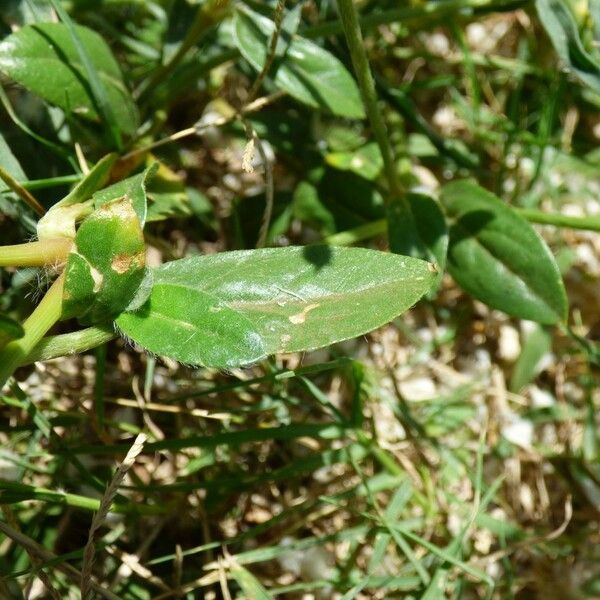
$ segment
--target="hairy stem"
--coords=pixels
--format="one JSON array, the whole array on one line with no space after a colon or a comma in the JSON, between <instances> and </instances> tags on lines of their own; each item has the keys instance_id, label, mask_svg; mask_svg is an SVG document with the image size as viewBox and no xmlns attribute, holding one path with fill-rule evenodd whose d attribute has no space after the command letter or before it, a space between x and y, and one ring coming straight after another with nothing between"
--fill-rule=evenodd
<instances>
[{"instance_id":1,"label":"hairy stem","mask_svg":"<svg viewBox=\"0 0 600 600\"><path fill-rule=\"evenodd\" d=\"M45 334L56 322L60 318L62 307L62 298L64 282L64 274L61 274L47 292L40 303L23 325L25 334L22 338L10 342L0 353L0 390L23 360L32 350Z\"/></svg>"},{"instance_id":2,"label":"hairy stem","mask_svg":"<svg viewBox=\"0 0 600 600\"><path fill-rule=\"evenodd\" d=\"M108 325L103 327L91 327L71 333L45 337L41 340L21 362L20 366L39 361L43 361L62 356L80 353L97 347L115 338L116 334L111 326Z\"/></svg>"},{"instance_id":3,"label":"hairy stem","mask_svg":"<svg viewBox=\"0 0 600 600\"><path fill-rule=\"evenodd\" d=\"M57 238L48 240L15 245L4 246L0 246L0 267L33 267L59 264L65 261L72 246L73 242L66 238Z\"/></svg>"}]
</instances>

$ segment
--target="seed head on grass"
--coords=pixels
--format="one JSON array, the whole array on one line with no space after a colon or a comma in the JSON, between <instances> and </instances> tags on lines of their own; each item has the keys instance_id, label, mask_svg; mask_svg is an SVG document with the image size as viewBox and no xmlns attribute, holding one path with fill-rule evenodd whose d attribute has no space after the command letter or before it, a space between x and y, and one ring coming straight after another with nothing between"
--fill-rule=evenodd
<instances>
[{"instance_id":1,"label":"seed head on grass","mask_svg":"<svg viewBox=\"0 0 600 600\"><path fill-rule=\"evenodd\" d=\"M146 441L146 435L142 433L138 435L123 461L118 468L114 475L101 500L99 509L93 518L84 552L82 569L81 574L81 599L85 600L90 597L91 587L91 576L95 551L95 542L98 531L107 516L115 496L127 472L133 464L136 458L141 452Z\"/></svg>"}]
</instances>

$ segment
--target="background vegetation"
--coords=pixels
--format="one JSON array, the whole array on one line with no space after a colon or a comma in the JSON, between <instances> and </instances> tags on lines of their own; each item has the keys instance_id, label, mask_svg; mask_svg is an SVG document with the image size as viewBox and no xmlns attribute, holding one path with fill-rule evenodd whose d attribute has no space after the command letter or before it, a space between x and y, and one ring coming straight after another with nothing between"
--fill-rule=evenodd
<instances>
[{"instance_id":1,"label":"background vegetation","mask_svg":"<svg viewBox=\"0 0 600 600\"><path fill-rule=\"evenodd\" d=\"M0 165L48 208L108 152L119 153L117 180L159 161L158 173L148 184L148 261L154 265L186 256L241 248L329 243L406 251L404 221L390 209L389 197L408 190L436 199L447 182L470 178L537 226L555 257L569 297L569 320L533 315L539 324L471 289L456 250L436 291L401 318L367 336L310 353L278 355L246 369L191 368L141 352L117 339L88 353L24 366L0 397L0 597L13 598L286 598L539 598L576 599L600 597L598 404L600 256L600 115L600 3L596 0L463 0L357 1L386 143L365 116L342 23L333 1L104 0L84 1L5 0L0 8ZM79 30L89 61L77 52L53 62L49 44L16 61L11 36L29 26L49 22L84 26L99 35ZM48 283L47 271L2 269L0 311L16 319L28 315ZM6 187L0 190L0 240L14 244L35 235L35 215ZM421 242L439 225L435 214L415 219ZM445 256L441 234L425 245L433 257ZM502 298L507 275L490 281ZM548 287L550 312L563 301ZM451 216L452 195L446 186L444 210ZM142 448L133 441L140 431L148 437ZM73 331L68 321L54 332Z\"/></svg>"}]
</instances>

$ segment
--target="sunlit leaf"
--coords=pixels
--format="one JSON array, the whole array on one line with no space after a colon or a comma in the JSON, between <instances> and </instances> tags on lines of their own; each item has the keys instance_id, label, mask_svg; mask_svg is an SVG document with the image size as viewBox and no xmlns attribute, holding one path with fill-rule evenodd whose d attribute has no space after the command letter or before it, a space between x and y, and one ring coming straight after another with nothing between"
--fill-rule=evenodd
<instances>
[{"instance_id":1,"label":"sunlit leaf","mask_svg":"<svg viewBox=\"0 0 600 600\"><path fill-rule=\"evenodd\" d=\"M359 91L353 78L344 66L336 57L313 42L295 35L290 38L288 33L289 44L283 57L277 58L271 68L270 75L274 80L276 85L301 102L317 108L325 109L337 115L352 118L364 118L364 111ZM275 27L273 21L239 4L235 13L234 32L237 45L244 58L259 72L265 63L269 44ZM286 38L286 33L282 31L282 39Z\"/></svg>"},{"instance_id":2,"label":"sunlit leaf","mask_svg":"<svg viewBox=\"0 0 600 600\"><path fill-rule=\"evenodd\" d=\"M92 96L86 72L67 26L61 23L39 23L32 25L26 25L0 42L0 71L29 90L68 113L93 121L99 121L99 115ZM76 30L98 76L104 85L109 103L117 125L121 131L130 134L136 131L139 121L137 109L125 84L119 66L106 42L95 32L83 26L77 26Z\"/></svg>"},{"instance_id":3,"label":"sunlit leaf","mask_svg":"<svg viewBox=\"0 0 600 600\"><path fill-rule=\"evenodd\" d=\"M311 350L363 334L391 320L412 306L428 291L435 277L430 264L422 260L358 248L339 248L324 246L311 246L239 251L173 261L156 270L154 288L146 304L137 312L123 314L115 321L125 334L146 348L186 362L200 362L208 366L225 367L255 360L264 354ZM234 352L241 345L246 353Z\"/></svg>"}]
</instances>

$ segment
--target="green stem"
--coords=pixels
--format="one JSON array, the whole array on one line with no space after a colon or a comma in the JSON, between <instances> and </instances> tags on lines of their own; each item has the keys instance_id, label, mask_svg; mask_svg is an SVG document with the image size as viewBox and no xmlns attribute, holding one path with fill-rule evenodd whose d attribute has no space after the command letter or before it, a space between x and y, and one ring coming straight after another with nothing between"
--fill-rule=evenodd
<instances>
[{"instance_id":1,"label":"green stem","mask_svg":"<svg viewBox=\"0 0 600 600\"><path fill-rule=\"evenodd\" d=\"M361 241L383 234L387 232L387 222L384 218L376 221L359 226L353 229L337 233L329 236L325 239L325 243L334 246L348 246Z\"/></svg>"},{"instance_id":2,"label":"green stem","mask_svg":"<svg viewBox=\"0 0 600 600\"><path fill-rule=\"evenodd\" d=\"M554 213L550 213L534 209L514 208L515 212L523 217L530 222L540 224L545 224L557 227L600 232L600 217L595 216L591 217L578 217ZM352 229L331 235L324 240L328 245L337 246L346 246L366 240L387 233L387 222L384 218L357 227Z\"/></svg>"},{"instance_id":3,"label":"green stem","mask_svg":"<svg viewBox=\"0 0 600 600\"><path fill-rule=\"evenodd\" d=\"M531 222L541 224L546 224L554 226L581 230L600 231L600 216L595 216L581 217L565 215L558 213L550 213L534 209L516 208L516 212Z\"/></svg>"},{"instance_id":4,"label":"green stem","mask_svg":"<svg viewBox=\"0 0 600 600\"><path fill-rule=\"evenodd\" d=\"M78 183L82 179L81 175L68 175L42 179L32 180L19 183L25 190L33 190L44 189L57 186L65 185L69 185L73 183Z\"/></svg>"},{"instance_id":5,"label":"green stem","mask_svg":"<svg viewBox=\"0 0 600 600\"><path fill-rule=\"evenodd\" d=\"M10 342L0 353L0 390L8 379L46 333L61 316L64 279L64 274L61 274L56 280L45 295L40 303L23 325L25 335L20 339Z\"/></svg>"},{"instance_id":6,"label":"green stem","mask_svg":"<svg viewBox=\"0 0 600 600\"><path fill-rule=\"evenodd\" d=\"M0 486L4 497L10 497L11 493L16 497L25 497L32 500L42 501L50 503L56 503L93 512L98 512L101 500L81 495L13 482L1 481ZM142 505L134 502L127 504L113 503L110 508L111 512L123 514L161 514L165 511L165 507Z\"/></svg>"},{"instance_id":7,"label":"green stem","mask_svg":"<svg viewBox=\"0 0 600 600\"><path fill-rule=\"evenodd\" d=\"M81 353L94 348L111 340L117 336L111 326L103 327L92 327L71 333L45 337L37 344L23 360L19 366L30 364L39 361L43 361L62 356Z\"/></svg>"},{"instance_id":8,"label":"green stem","mask_svg":"<svg viewBox=\"0 0 600 600\"><path fill-rule=\"evenodd\" d=\"M0 246L0 267L35 267L59 264L65 261L70 250L73 244L72 240L65 238L59 238L16 245Z\"/></svg>"},{"instance_id":9,"label":"green stem","mask_svg":"<svg viewBox=\"0 0 600 600\"><path fill-rule=\"evenodd\" d=\"M392 147L389 141L385 124L378 106L376 90L366 52L356 9L353 0L338 0L338 9L344 32L350 52L355 73L357 77L367 115L373 131L374 136L382 154L385 171L389 187L395 199L403 198L403 191L398 178Z\"/></svg>"}]
</instances>

